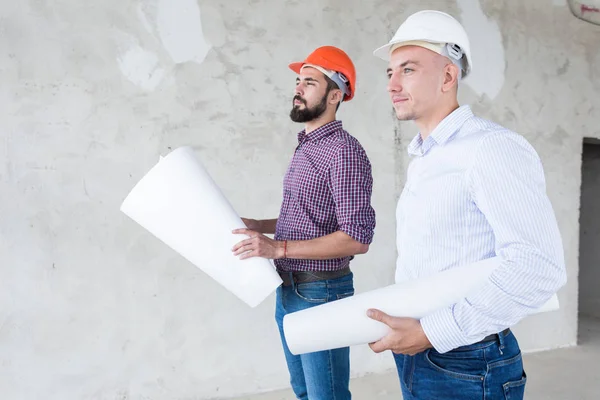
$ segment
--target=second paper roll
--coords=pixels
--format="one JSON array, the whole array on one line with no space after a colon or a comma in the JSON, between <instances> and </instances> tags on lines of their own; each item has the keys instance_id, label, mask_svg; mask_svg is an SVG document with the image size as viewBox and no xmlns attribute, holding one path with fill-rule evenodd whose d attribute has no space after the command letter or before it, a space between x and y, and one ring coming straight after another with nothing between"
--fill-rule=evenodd
<instances>
[{"instance_id":1,"label":"second paper roll","mask_svg":"<svg viewBox=\"0 0 600 400\"><path fill-rule=\"evenodd\" d=\"M451 305L463 298L478 285L484 281L499 264L499 258L491 258L479 262L445 271L423 279L393 285L360 294L347 298L286 315L284 319L284 332L287 344L291 352L295 355L374 342L380 339L388 333L389 329L387 325L369 318L366 314L368 309L375 308L393 316L414 318L419 319L437 310ZM556 295L536 312L552 311L558 309L558 300Z\"/></svg>"}]
</instances>

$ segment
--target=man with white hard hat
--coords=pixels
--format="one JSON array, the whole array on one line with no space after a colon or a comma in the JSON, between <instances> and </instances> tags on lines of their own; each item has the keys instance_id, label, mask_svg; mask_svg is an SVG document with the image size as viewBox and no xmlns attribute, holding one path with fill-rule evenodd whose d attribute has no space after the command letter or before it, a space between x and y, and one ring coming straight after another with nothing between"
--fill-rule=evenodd
<instances>
[{"instance_id":1,"label":"man with white hard hat","mask_svg":"<svg viewBox=\"0 0 600 400\"><path fill-rule=\"evenodd\" d=\"M389 43L376 50L373 54L389 62L387 87L398 120L414 120L420 132L409 145L408 152L413 158L408 169L407 180L397 206L397 283L413 280L444 270L494 257L499 257L500 265L484 284L452 306L437 311L419 320L389 316L378 310L368 310L369 316L388 325L392 329L387 336L369 346L376 352L393 350L404 399L522 399L526 380L519 346L510 328L545 303L566 281L563 247L556 219L546 191L543 167L537 153L523 137L497 124L475 116L468 105L458 106L457 86L470 72L473 65L468 36L459 22L446 13L426 10L411 15L400 27Z\"/></svg>"}]
</instances>

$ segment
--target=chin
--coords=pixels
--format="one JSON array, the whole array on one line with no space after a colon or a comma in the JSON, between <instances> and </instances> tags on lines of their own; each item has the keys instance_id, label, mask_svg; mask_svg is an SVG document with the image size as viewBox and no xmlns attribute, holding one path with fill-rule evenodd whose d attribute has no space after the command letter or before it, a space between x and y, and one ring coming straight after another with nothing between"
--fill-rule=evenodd
<instances>
[{"instance_id":1,"label":"chin","mask_svg":"<svg viewBox=\"0 0 600 400\"><path fill-rule=\"evenodd\" d=\"M403 121L407 121L416 119L414 113L405 111L397 110L395 110L397 119Z\"/></svg>"}]
</instances>

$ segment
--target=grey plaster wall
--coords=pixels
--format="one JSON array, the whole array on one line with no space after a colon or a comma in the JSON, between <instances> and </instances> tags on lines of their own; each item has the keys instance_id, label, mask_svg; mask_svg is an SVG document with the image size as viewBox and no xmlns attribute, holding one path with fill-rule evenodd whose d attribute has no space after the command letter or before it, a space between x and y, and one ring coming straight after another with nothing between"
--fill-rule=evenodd
<instances>
[{"instance_id":1,"label":"grey plaster wall","mask_svg":"<svg viewBox=\"0 0 600 400\"><path fill-rule=\"evenodd\" d=\"M386 42L404 18L419 9L436 8L451 12L464 22L473 39L475 72L460 90L461 102L472 104L475 111L525 135L540 153L546 168L549 194L557 214L565 245L570 281L560 293L561 311L529 318L515 329L526 351L575 344L577 323L578 219L582 136L600 137L600 53L598 49L599 27L574 18L563 0L508 1L474 0L405 2L344 0L306 1L125 0L0 1L0 339L0 391L3 399L207 399L286 387L288 379L273 317L273 296L256 309L250 309L119 212L121 199L161 155L181 145L192 145L240 214L256 217L274 217L278 211L282 177L300 127L287 119L295 77L286 64L302 58L318 45L331 44L344 48L354 59L359 73L357 98L340 109L339 119L363 144L372 161L375 178L374 205L378 214L376 238L370 252L353 262L358 293L392 283L394 264L394 210L407 165L405 147L416 132L412 124L395 122L385 90L385 65L370 55L374 48ZM365 345L352 350L353 376L392 369L391 355L373 355Z\"/></svg>"}]
</instances>

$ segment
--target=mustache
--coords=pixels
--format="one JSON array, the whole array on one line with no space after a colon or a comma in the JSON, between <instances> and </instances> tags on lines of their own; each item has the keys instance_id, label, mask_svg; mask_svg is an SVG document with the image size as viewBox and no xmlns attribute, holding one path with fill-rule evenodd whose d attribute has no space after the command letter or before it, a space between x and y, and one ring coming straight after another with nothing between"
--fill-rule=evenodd
<instances>
[{"instance_id":1,"label":"mustache","mask_svg":"<svg viewBox=\"0 0 600 400\"><path fill-rule=\"evenodd\" d=\"M305 105L306 105L306 101L299 96L300 95L295 95L293 99L293 101L296 101L297 100L301 102Z\"/></svg>"}]
</instances>

